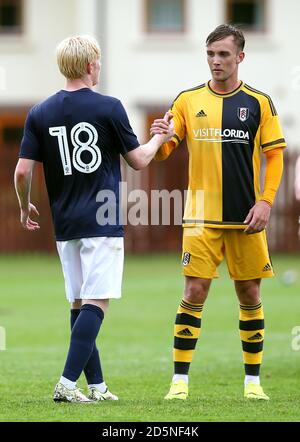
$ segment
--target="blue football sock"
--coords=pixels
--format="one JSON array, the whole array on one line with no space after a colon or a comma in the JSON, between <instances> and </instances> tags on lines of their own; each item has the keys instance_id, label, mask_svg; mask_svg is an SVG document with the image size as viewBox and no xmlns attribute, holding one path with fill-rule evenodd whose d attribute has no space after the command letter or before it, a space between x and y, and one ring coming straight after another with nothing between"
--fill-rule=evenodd
<instances>
[{"instance_id":1,"label":"blue football sock","mask_svg":"<svg viewBox=\"0 0 300 442\"><path fill-rule=\"evenodd\" d=\"M84 369L84 372L88 385L93 384L99 384L103 383L103 376L99 354L98 350L96 346L96 341L94 344L93 350L89 359ZM70 313L71 313L70 319L71 331L80 313L80 309L71 309Z\"/></svg>"},{"instance_id":2,"label":"blue football sock","mask_svg":"<svg viewBox=\"0 0 300 442\"><path fill-rule=\"evenodd\" d=\"M80 313L72 329L70 346L64 370L62 376L74 382L78 379L85 367L92 353L95 343L104 315L102 309L94 305L89 304L85 304L80 308Z\"/></svg>"}]
</instances>

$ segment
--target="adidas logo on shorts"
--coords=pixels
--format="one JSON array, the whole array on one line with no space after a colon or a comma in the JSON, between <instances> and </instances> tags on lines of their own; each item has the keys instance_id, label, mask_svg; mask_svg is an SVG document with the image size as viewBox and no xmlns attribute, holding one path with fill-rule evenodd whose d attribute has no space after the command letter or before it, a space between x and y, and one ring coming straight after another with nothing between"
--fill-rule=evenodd
<instances>
[{"instance_id":1,"label":"adidas logo on shorts","mask_svg":"<svg viewBox=\"0 0 300 442\"><path fill-rule=\"evenodd\" d=\"M272 268L270 264L268 263L264 266L263 271L263 272L272 270Z\"/></svg>"}]
</instances>

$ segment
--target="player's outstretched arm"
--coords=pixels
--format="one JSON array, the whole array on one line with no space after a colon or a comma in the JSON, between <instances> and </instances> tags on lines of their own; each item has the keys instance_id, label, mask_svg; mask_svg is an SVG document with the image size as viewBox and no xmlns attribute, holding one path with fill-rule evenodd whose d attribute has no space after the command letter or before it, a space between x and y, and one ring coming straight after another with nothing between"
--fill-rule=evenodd
<instances>
[{"instance_id":1,"label":"player's outstretched arm","mask_svg":"<svg viewBox=\"0 0 300 442\"><path fill-rule=\"evenodd\" d=\"M142 145L126 154L124 157L126 161L130 166L136 170L140 170L148 166L148 165L154 157L161 145L169 141L174 135L174 125L172 121L173 116L171 113L167 112L164 117L163 122L156 130L157 131L151 135L154 135L146 144Z\"/></svg>"},{"instance_id":2,"label":"player's outstretched arm","mask_svg":"<svg viewBox=\"0 0 300 442\"><path fill-rule=\"evenodd\" d=\"M14 180L15 186L20 208L20 221L24 229L32 231L38 230L40 228L39 224L31 219L32 214L39 215L39 213L35 206L30 202L30 193L32 177L35 161L28 159L19 159L18 163L15 170Z\"/></svg>"}]
</instances>

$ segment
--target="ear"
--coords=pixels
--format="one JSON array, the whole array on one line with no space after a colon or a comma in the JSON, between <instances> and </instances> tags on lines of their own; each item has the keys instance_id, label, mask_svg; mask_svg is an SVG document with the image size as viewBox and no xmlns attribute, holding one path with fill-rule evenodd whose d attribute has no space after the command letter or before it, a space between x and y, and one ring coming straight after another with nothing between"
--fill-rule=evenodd
<instances>
[{"instance_id":1,"label":"ear","mask_svg":"<svg viewBox=\"0 0 300 442\"><path fill-rule=\"evenodd\" d=\"M88 63L87 66L87 74L91 75L89 74L91 74L93 69L92 64L93 63Z\"/></svg>"},{"instance_id":2,"label":"ear","mask_svg":"<svg viewBox=\"0 0 300 442\"><path fill-rule=\"evenodd\" d=\"M241 63L244 59L245 58L245 54L242 50L238 55L238 58L237 63Z\"/></svg>"}]
</instances>

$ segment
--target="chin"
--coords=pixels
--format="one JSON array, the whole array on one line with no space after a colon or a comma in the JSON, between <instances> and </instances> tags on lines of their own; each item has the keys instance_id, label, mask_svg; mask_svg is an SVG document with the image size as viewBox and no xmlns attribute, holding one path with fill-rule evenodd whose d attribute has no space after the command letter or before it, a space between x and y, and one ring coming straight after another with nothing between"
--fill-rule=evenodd
<instances>
[{"instance_id":1,"label":"chin","mask_svg":"<svg viewBox=\"0 0 300 442\"><path fill-rule=\"evenodd\" d=\"M220 74L222 75L215 75L214 78L216 80L221 81L225 81L229 78L227 77L225 77L224 74Z\"/></svg>"}]
</instances>

